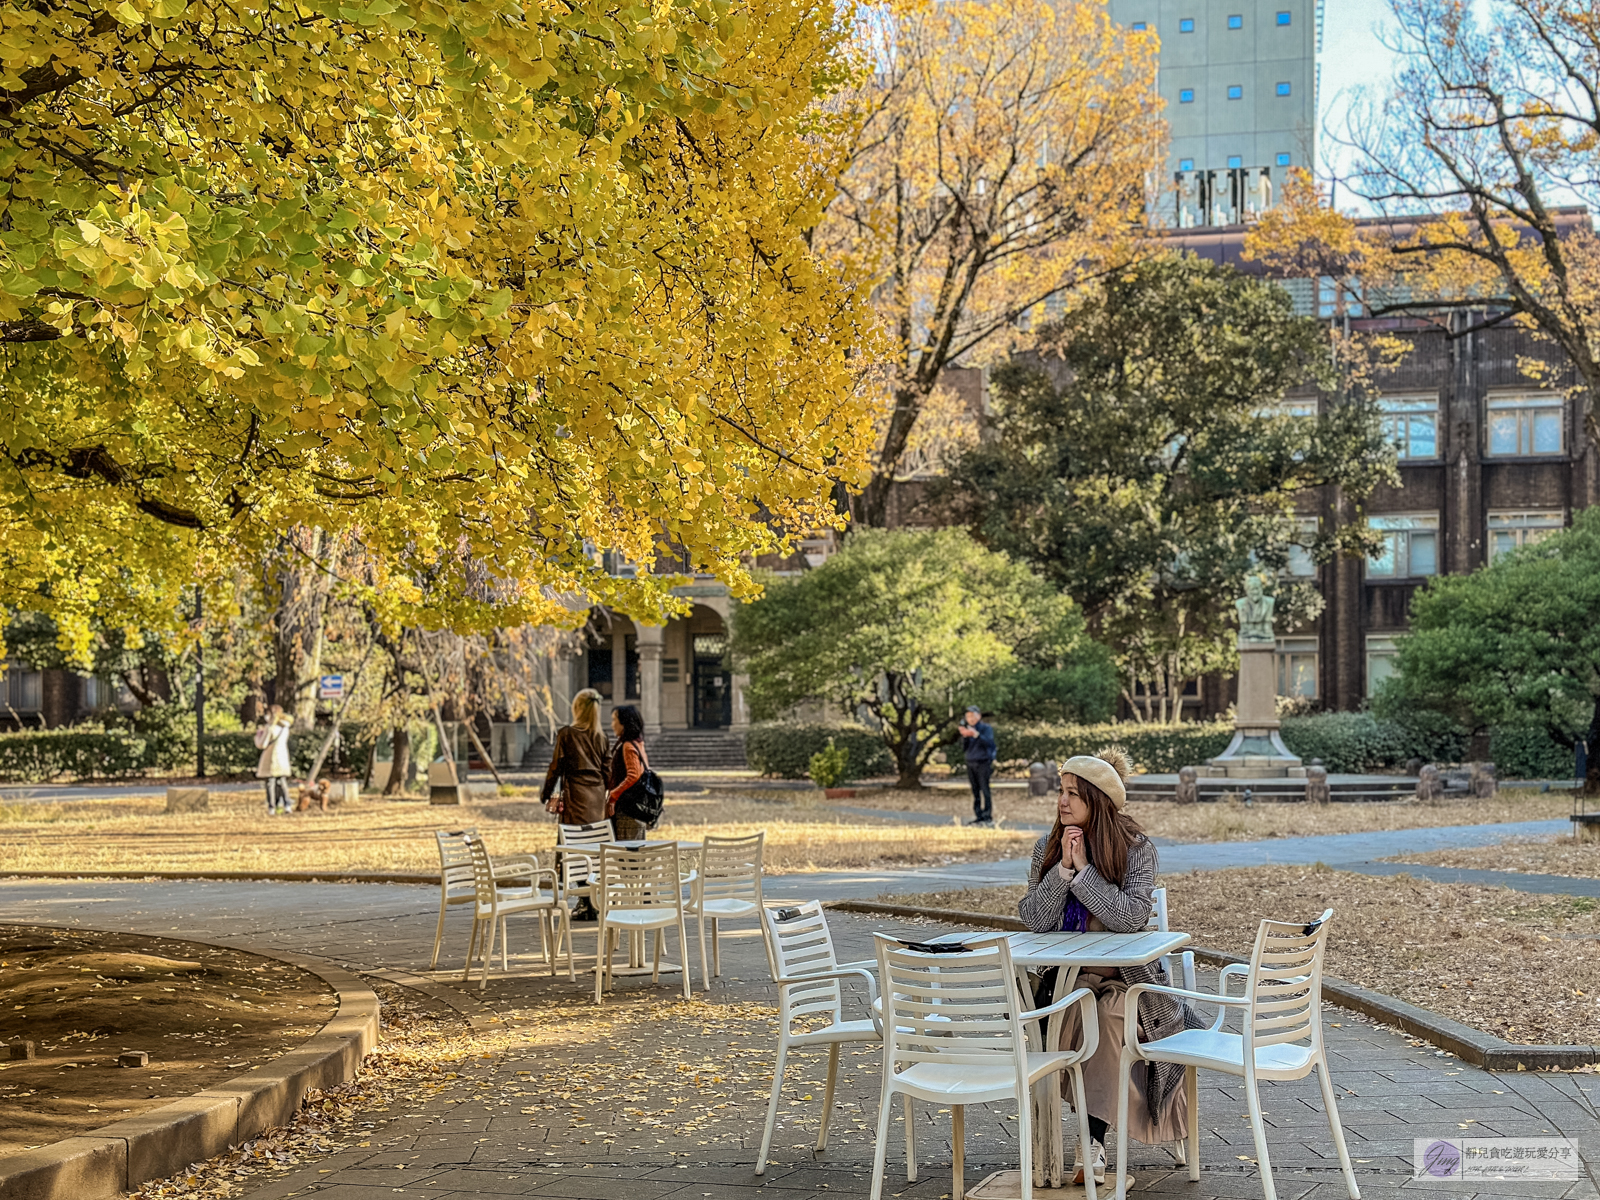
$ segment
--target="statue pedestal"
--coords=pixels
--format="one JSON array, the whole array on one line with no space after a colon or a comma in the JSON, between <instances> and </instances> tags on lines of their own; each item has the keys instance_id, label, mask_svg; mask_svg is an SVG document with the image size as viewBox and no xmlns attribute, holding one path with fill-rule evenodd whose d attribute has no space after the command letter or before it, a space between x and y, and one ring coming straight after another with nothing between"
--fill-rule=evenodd
<instances>
[{"instance_id":1,"label":"statue pedestal","mask_svg":"<svg viewBox=\"0 0 1600 1200\"><path fill-rule=\"evenodd\" d=\"M1305 770L1302 760L1290 752L1281 740L1276 710L1275 647L1271 641L1253 641L1240 644L1240 669L1234 736L1223 754L1211 760L1206 774L1211 777L1243 778L1304 777Z\"/></svg>"}]
</instances>

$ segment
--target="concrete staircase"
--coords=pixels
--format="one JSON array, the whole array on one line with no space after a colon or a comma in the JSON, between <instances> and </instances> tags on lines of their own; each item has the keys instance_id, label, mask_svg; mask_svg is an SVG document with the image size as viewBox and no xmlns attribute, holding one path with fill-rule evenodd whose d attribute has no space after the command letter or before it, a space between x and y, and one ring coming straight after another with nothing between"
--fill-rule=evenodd
<instances>
[{"instance_id":1,"label":"concrete staircase","mask_svg":"<svg viewBox=\"0 0 1600 1200\"><path fill-rule=\"evenodd\" d=\"M717 730L668 730L647 739L646 744L652 769L674 771L733 771L747 769L743 733L725 729ZM519 768L523 772L542 773L548 768L551 744L536 740L528 746Z\"/></svg>"}]
</instances>

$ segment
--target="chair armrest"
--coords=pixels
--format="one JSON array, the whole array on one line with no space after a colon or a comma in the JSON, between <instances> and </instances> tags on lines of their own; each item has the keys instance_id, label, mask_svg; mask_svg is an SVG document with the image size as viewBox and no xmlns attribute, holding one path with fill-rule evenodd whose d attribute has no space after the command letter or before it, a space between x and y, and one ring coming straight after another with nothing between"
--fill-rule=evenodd
<instances>
[{"instance_id":1,"label":"chair armrest","mask_svg":"<svg viewBox=\"0 0 1600 1200\"><path fill-rule=\"evenodd\" d=\"M1223 1006L1245 1008L1251 1006L1248 997L1231 997L1154 984L1138 984L1128 988L1124 1001L1125 1026L1124 1033L1125 1049L1129 1051L1134 1059L1142 1059L1142 1045L1138 1039L1137 1020L1137 1003L1139 995L1145 992L1152 992L1219 1006L1219 1013L1212 1030L1219 1029L1224 1016Z\"/></svg>"},{"instance_id":2,"label":"chair armrest","mask_svg":"<svg viewBox=\"0 0 1600 1200\"><path fill-rule=\"evenodd\" d=\"M868 1011L876 1031L882 1036L881 1016L875 1006L878 998L876 975L872 972L855 966L842 966L833 970L798 976L776 976L774 982L780 989L788 986L808 984L831 979L842 981L851 977L858 977L865 982L868 993Z\"/></svg>"},{"instance_id":3,"label":"chair armrest","mask_svg":"<svg viewBox=\"0 0 1600 1200\"><path fill-rule=\"evenodd\" d=\"M1066 996L1042 1008L1026 1011L1019 1014L1019 1021L1028 1022L1045 1018L1076 1004L1082 1005L1083 1044L1074 1052L1078 1055L1077 1062L1085 1061L1095 1053L1098 1047L1098 1012L1096 995L1090 988L1077 988Z\"/></svg>"},{"instance_id":4,"label":"chair armrest","mask_svg":"<svg viewBox=\"0 0 1600 1200\"><path fill-rule=\"evenodd\" d=\"M1247 964L1235 963L1226 965L1219 971L1217 985L1219 996L1227 997L1228 993L1228 981L1232 978L1247 978L1249 969ZM1213 1032L1220 1031L1226 1016L1226 1009L1219 1003L1216 1017L1209 1029Z\"/></svg>"},{"instance_id":5,"label":"chair armrest","mask_svg":"<svg viewBox=\"0 0 1600 1200\"><path fill-rule=\"evenodd\" d=\"M1079 1003L1086 996L1090 996L1094 994L1089 988L1077 988L1066 996L1042 1008L1025 1011L1019 1014L1019 1020L1025 1022L1041 1019L1063 1010L1075 1003Z\"/></svg>"},{"instance_id":6,"label":"chair armrest","mask_svg":"<svg viewBox=\"0 0 1600 1200\"><path fill-rule=\"evenodd\" d=\"M504 877L515 877L536 873L540 870L537 856L529 854L511 854L495 859L493 863L493 872L496 879Z\"/></svg>"},{"instance_id":7,"label":"chair armrest","mask_svg":"<svg viewBox=\"0 0 1600 1200\"><path fill-rule=\"evenodd\" d=\"M837 969L842 970L852 970L863 969L871 971L875 971L877 967L877 963L875 959L863 959L844 963L837 964Z\"/></svg>"}]
</instances>

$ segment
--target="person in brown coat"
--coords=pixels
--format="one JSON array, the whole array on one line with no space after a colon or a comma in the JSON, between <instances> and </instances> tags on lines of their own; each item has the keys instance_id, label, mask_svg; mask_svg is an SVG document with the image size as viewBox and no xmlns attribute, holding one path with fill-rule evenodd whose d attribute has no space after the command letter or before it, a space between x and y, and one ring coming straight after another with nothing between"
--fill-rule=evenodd
<instances>
[{"instance_id":1,"label":"person in brown coat","mask_svg":"<svg viewBox=\"0 0 1600 1200\"><path fill-rule=\"evenodd\" d=\"M563 824L583 825L604 821L607 817L607 790L605 781L607 746L600 719L601 695L592 689L583 689L572 701L572 722L558 731L540 799ZM560 796L553 799L559 781L561 788Z\"/></svg>"}]
</instances>

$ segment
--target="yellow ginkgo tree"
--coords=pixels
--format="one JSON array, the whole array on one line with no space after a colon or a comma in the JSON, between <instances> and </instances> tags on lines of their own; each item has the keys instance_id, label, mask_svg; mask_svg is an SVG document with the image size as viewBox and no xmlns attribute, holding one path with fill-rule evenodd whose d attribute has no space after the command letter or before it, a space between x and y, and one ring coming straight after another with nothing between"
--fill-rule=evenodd
<instances>
[{"instance_id":1,"label":"yellow ginkgo tree","mask_svg":"<svg viewBox=\"0 0 1600 1200\"><path fill-rule=\"evenodd\" d=\"M823 1L262 0L244 8L216 0L0 1L0 604L50 611L69 640L86 638L91 616L147 625L171 613L180 583L211 580L298 526L353 532L376 571L375 603L409 608L404 623L505 624L565 615L574 596L648 613L668 604L665 577L613 580L594 565L600 547L646 564L669 559L751 590L741 563L796 530L833 521L832 486L862 478L872 435L855 382L874 322L859 276L810 249L851 126L815 103L853 76L850 15Z\"/></svg>"}]
</instances>

